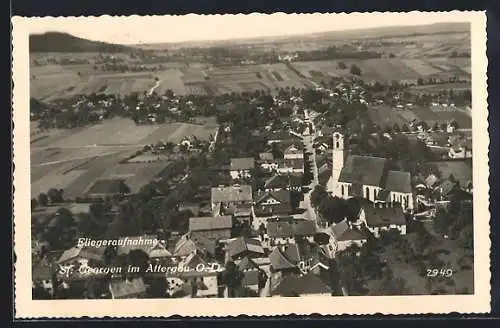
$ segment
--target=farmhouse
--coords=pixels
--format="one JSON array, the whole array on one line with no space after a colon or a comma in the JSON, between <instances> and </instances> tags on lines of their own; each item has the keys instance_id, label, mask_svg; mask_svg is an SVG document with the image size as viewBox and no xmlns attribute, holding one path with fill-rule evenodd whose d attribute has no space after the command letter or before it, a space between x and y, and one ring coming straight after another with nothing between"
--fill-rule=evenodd
<instances>
[{"instance_id":1,"label":"farmhouse","mask_svg":"<svg viewBox=\"0 0 500 328\"><path fill-rule=\"evenodd\" d=\"M303 159L304 157L303 151L303 147L294 143L290 145L283 151L284 159Z\"/></svg>"},{"instance_id":2,"label":"farmhouse","mask_svg":"<svg viewBox=\"0 0 500 328\"><path fill-rule=\"evenodd\" d=\"M250 178L251 176L251 172L254 168L255 166L255 162L253 158L232 158L230 161L230 174L233 179L246 178Z\"/></svg>"},{"instance_id":3,"label":"farmhouse","mask_svg":"<svg viewBox=\"0 0 500 328\"><path fill-rule=\"evenodd\" d=\"M406 225L407 225L405 216L401 207L386 207L364 206L361 212L359 219L368 229L369 231L373 233L375 237L379 237L381 231L387 231L393 229L397 229L401 235L406 235Z\"/></svg>"},{"instance_id":4,"label":"farmhouse","mask_svg":"<svg viewBox=\"0 0 500 328\"><path fill-rule=\"evenodd\" d=\"M107 197L120 196L130 193L130 188L125 183L123 179L101 179L96 181L89 187L85 193L86 197L92 199L99 199Z\"/></svg>"},{"instance_id":5,"label":"farmhouse","mask_svg":"<svg viewBox=\"0 0 500 328\"><path fill-rule=\"evenodd\" d=\"M191 234L191 238L196 238L200 236L209 239L216 240L223 239L227 239L231 237L232 221L232 216L216 216L214 217L193 217L189 219L189 231Z\"/></svg>"},{"instance_id":6,"label":"farmhouse","mask_svg":"<svg viewBox=\"0 0 500 328\"><path fill-rule=\"evenodd\" d=\"M140 298L144 296L146 291L146 287L142 278L141 277L130 280L126 279L122 280L114 280L110 282L109 288L111 295L112 299L121 299Z\"/></svg>"},{"instance_id":7,"label":"farmhouse","mask_svg":"<svg viewBox=\"0 0 500 328\"><path fill-rule=\"evenodd\" d=\"M244 257L237 265L238 270L243 273L243 278L241 283L243 287L245 287L256 293L260 292L260 285L268 279L265 273L262 269L261 270L255 261L248 257Z\"/></svg>"},{"instance_id":8,"label":"farmhouse","mask_svg":"<svg viewBox=\"0 0 500 328\"><path fill-rule=\"evenodd\" d=\"M213 187L211 190L211 203L212 211L216 212L216 211L224 208L231 207L238 205L251 205L253 201L252 192L252 187L249 185L232 185L234 186L218 187Z\"/></svg>"},{"instance_id":9,"label":"farmhouse","mask_svg":"<svg viewBox=\"0 0 500 328\"><path fill-rule=\"evenodd\" d=\"M301 238L305 238L312 242L313 242L313 237L316 232L316 227L315 222L306 220L298 220L292 223L285 221L280 221L268 222L266 226L267 232L267 237L269 240L269 245L273 247L283 245L293 244L297 241L295 240Z\"/></svg>"},{"instance_id":10,"label":"farmhouse","mask_svg":"<svg viewBox=\"0 0 500 328\"><path fill-rule=\"evenodd\" d=\"M258 192L256 195L256 200L254 206L254 212L256 216L267 216L289 214L292 212L291 197L290 191L284 190L276 190L278 191Z\"/></svg>"},{"instance_id":11,"label":"farmhouse","mask_svg":"<svg viewBox=\"0 0 500 328\"><path fill-rule=\"evenodd\" d=\"M264 250L260 241L256 239L240 237L229 242L227 246L227 253L229 258L236 259L240 259L244 257L248 257L252 258L264 256Z\"/></svg>"},{"instance_id":12,"label":"farmhouse","mask_svg":"<svg viewBox=\"0 0 500 328\"><path fill-rule=\"evenodd\" d=\"M353 196L357 196L365 198L373 202L378 201L392 203L399 203L404 210L413 210L413 198L410 172L389 170L387 159L377 157L353 155L348 156L344 151L344 136L341 132L337 131L333 134L334 144L333 142L332 175L327 186L328 191L334 195L345 199Z\"/></svg>"},{"instance_id":13,"label":"farmhouse","mask_svg":"<svg viewBox=\"0 0 500 328\"><path fill-rule=\"evenodd\" d=\"M271 191L285 190L289 190L300 191L302 184L302 176L294 174L286 174L282 175L278 174L274 174L274 175L267 179L264 184L264 189L266 192Z\"/></svg>"},{"instance_id":14,"label":"farmhouse","mask_svg":"<svg viewBox=\"0 0 500 328\"><path fill-rule=\"evenodd\" d=\"M173 255L177 257L184 258L188 256L193 253L208 254L214 257L216 246L216 242L212 239L207 238L201 234L193 235L192 233L188 232L180 238L177 242L173 251Z\"/></svg>"},{"instance_id":15,"label":"farmhouse","mask_svg":"<svg viewBox=\"0 0 500 328\"><path fill-rule=\"evenodd\" d=\"M63 252L63 253L57 261L58 264L62 265L66 265L76 263L81 263L85 262L89 265L102 263L104 260L104 254L106 250L106 247L77 247L75 246Z\"/></svg>"},{"instance_id":16,"label":"farmhouse","mask_svg":"<svg viewBox=\"0 0 500 328\"><path fill-rule=\"evenodd\" d=\"M336 224L331 228L333 235L335 238L335 248L336 252L342 251L352 245L356 245L360 247L367 241L367 236L360 230L351 226L346 219Z\"/></svg>"},{"instance_id":17,"label":"farmhouse","mask_svg":"<svg viewBox=\"0 0 500 328\"><path fill-rule=\"evenodd\" d=\"M325 282L317 275L310 273L305 275L301 274L295 274L287 275L276 281L271 282L271 297L303 296L331 296L332 290L328 283Z\"/></svg>"}]
</instances>

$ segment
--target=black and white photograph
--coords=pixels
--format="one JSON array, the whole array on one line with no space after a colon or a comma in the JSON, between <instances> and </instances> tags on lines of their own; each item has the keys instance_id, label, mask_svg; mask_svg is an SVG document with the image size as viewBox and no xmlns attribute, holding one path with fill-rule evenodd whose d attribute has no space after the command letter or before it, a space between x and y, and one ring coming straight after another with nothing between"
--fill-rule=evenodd
<instances>
[{"instance_id":1,"label":"black and white photograph","mask_svg":"<svg viewBox=\"0 0 500 328\"><path fill-rule=\"evenodd\" d=\"M14 37L14 68L22 71L13 78L26 79L14 94L14 119L26 128L15 127L15 157L26 156L25 164L16 165L14 184L17 192L15 209L17 269L16 297L31 302L22 313L36 312L46 304L67 304L69 313L91 316L106 311L97 303L90 309L77 305L79 300L93 300L115 305L115 312L135 316L134 308L120 309L121 300L133 299L139 312L144 298L165 302L166 312L227 314L263 313L251 308L227 310L235 300L269 309L281 298L278 314L288 314L286 304L308 304L304 311L315 312L315 302L329 313L369 313L387 300L386 313L428 312L433 301L438 312L489 309L489 238L486 76L484 13L422 13L225 15L124 17L18 18L20 38Z\"/></svg>"}]
</instances>

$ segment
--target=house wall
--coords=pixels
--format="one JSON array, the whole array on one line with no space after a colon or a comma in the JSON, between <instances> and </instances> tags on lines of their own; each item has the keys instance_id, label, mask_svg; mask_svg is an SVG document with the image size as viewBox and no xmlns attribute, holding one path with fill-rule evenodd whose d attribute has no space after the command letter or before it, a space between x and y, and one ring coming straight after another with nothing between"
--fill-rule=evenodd
<instances>
[{"instance_id":1,"label":"house wall","mask_svg":"<svg viewBox=\"0 0 500 328\"><path fill-rule=\"evenodd\" d=\"M337 241L337 247L336 252L340 252L353 245L357 245L358 247L362 247L366 242L366 240L347 240L345 241Z\"/></svg>"},{"instance_id":2,"label":"house wall","mask_svg":"<svg viewBox=\"0 0 500 328\"><path fill-rule=\"evenodd\" d=\"M272 248L273 247L284 245L293 244L295 243L295 239L292 237L283 238L279 237L281 238L270 238L269 241L270 241L269 244Z\"/></svg>"},{"instance_id":3,"label":"house wall","mask_svg":"<svg viewBox=\"0 0 500 328\"><path fill-rule=\"evenodd\" d=\"M400 233L402 235L406 235L406 225L393 225L393 224L389 226L375 227L373 227L367 226L368 230L377 238L379 238L382 231L387 231L393 229L397 229Z\"/></svg>"},{"instance_id":4,"label":"house wall","mask_svg":"<svg viewBox=\"0 0 500 328\"><path fill-rule=\"evenodd\" d=\"M302 166L302 168L284 167L280 167L282 168L277 168L275 171L281 174L294 173L304 173L304 169Z\"/></svg>"},{"instance_id":5,"label":"house wall","mask_svg":"<svg viewBox=\"0 0 500 328\"><path fill-rule=\"evenodd\" d=\"M400 203L404 211L405 210L410 210L414 208L413 204L414 202L412 193L408 193L394 192L391 191L389 196L391 202L396 202Z\"/></svg>"},{"instance_id":6,"label":"house wall","mask_svg":"<svg viewBox=\"0 0 500 328\"><path fill-rule=\"evenodd\" d=\"M232 179L246 178L250 178L251 176L250 170L231 170L230 173L230 177L231 175Z\"/></svg>"},{"instance_id":7,"label":"house wall","mask_svg":"<svg viewBox=\"0 0 500 328\"><path fill-rule=\"evenodd\" d=\"M198 236L200 236L211 239L223 239L230 238L231 236L231 229L221 229L217 230L213 230L195 231L191 231L192 237L190 238L194 239Z\"/></svg>"},{"instance_id":8,"label":"house wall","mask_svg":"<svg viewBox=\"0 0 500 328\"><path fill-rule=\"evenodd\" d=\"M303 153L302 152L299 152L295 153L288 153L284 154L284 159L303 159L304 157Z\"/></svg>"}]
</instances>

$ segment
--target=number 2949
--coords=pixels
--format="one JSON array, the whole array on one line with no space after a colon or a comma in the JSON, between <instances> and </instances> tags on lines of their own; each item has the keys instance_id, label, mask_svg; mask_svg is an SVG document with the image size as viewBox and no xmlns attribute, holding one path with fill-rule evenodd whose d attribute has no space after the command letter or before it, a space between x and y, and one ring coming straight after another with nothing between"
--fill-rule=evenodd
<instances>
[{"instance_id":1,"label":"number 2949","mask_svg":"<svg viewBox=\"0 0 500 328\"><path fill-rule=\"evenodd\" d=\"M436 277L440 276L448 278L452 276L453 274L453 270L451 269L446 268L442 268L440 269L427 269L427 277Z\"/></svg>"}]
</instances>

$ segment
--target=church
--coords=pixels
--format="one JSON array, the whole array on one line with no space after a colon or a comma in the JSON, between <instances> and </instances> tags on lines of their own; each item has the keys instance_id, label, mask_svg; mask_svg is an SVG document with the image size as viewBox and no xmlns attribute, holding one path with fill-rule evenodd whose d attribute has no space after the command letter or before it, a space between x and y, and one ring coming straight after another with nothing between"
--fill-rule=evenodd
<instances>
[{"instance_id":1,"label":"church","mask_svg":"<svg viewBox=\"0 0 500 328\"><path fill-rule=\"evenodd\" d=\"M370 156L350 155L347 150L344 133L340 129L336 129L333 133L333 140L332 175L329 180L327 186L327 191L335 196L346 199L352 197L361 197L369 200L374 203L390 205L395 203L399 203L405 211L412 211L414 202L412 192L411 177L410 172L390 170L388 167L388 159Z\"/></svg>"}]
</instances>

